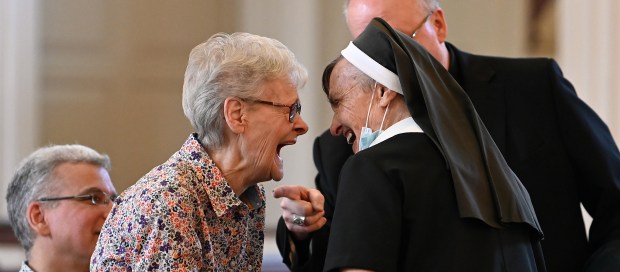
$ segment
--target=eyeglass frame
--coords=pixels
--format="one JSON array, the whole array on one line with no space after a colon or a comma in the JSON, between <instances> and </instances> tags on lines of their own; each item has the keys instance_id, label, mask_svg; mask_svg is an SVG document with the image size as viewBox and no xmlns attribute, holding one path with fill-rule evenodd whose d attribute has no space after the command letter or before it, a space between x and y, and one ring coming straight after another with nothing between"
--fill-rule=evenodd
<instances>
[{"instance_id":1,"label":"eyeglass frame","mask_svg":"<svg viewBox=\"0 0 620 272\"><path fill-rule=\"evenodd\" d=\"M298 101L290 105L283 104L270 101L255 99L251 99L247 101L258 103L270 105L278 107L284 107L289 108L289 118L288 118L290 123L293 123L294 121L295 116L300 115L302 106L300 102Z\"/></svg>"},{"instance_id":2,"label":"eyeglass frame","mask_svg":"<svg viewBox=\"0 0 620 272\"><path fill-rule=\"evenodd\" d=\"M99 191L97 192L93 192L89 194L69 196L55 197L43 197L36 200L36 201L41 202L45 202L65 200L79 200L81 201L90 200L92 205L106 205L110 203L115 201L117 195L113 194L109 194L104 192ZM97 202L96 198L99 193L104 195L101 202Z\"/></svg>"},{"instance_id":3,"label":"eyeglass frame","mask_svg":"<svg viewBox=\"0 0 620 272\"><path fill-rule=\"evenodd\" d=\"M426 17L424 19L414 30L413 34L410 36L413 38L415 38L417 33L424 25L428 20L430 16L434 13L434 11L430 11Z\"/></svg>"}]
</instances>

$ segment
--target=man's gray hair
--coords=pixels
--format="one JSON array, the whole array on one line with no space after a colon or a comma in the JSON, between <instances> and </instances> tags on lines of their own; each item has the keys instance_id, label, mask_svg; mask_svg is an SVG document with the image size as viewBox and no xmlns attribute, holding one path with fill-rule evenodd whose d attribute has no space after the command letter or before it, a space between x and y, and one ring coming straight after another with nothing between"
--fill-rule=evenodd
<instances>
[{"instance_id":1,"label":"man's gray hair","mask_svg":"<svg viewBox=\"0 0 620 272\"><path fill-rule=\"evenodd\" d=\"M424 7L423 8L428 12L434 11L440 7L440 3L439 5L440 0L422 0L420 4Z\"/></svg>"},{"instance_id":2,"label":"man's gray hair","mask_svg":"<svg viewBox=\"0 0 620 272\"><path fill-rule=\"evenodd\" d=\"M38 149L23 160L11 179L6 197L8 213L11 225L15 234L28 254L29 254L35 237L35 233L30 227L27 215L27 210L30 203L42 197L52 194L59 189L55 182L53 173L55 168L61 164L66 163L87 163L102 167L109 171L111 167L111 163L109 157L83 145L74 144L72 145L54 145Z\"/></svg>"},{"instance_id":3,"label":"man's gray hair","mask_svg":"<svg viewBox=\"0 0 620 272\"><path fill-rule=\"evenodd\" d=\"M421 8L427 12L434 11L440 7L441 6L439 4L440 0L411 0L413 1L417 1ZM343 6L343 12L345 19L348 18L348 8L350 0L345 0Z\"/></svg>"},{"instance_id":4,"label":"man's gray hair","mask_svg":"<svg viewBox=\"0 0 620 272\"><path fill-rule=\"evenodd\" d=\"M246 33L219 33L212 36L205 42L197 46L191 51L184 81L182 102L184 113L198 134L198 138L205 147L217 149L222 146L224 139L224 129L225 121L223 111L224 100L228 97L237 97L241 99L257 99L262 93L262 86L265 81L281 78L287 78L292 85L299 89L303 88L307 80L307 71L297 60L294 55L287 47L277 40L269 38Z\"/></svg>"}]
</instances>

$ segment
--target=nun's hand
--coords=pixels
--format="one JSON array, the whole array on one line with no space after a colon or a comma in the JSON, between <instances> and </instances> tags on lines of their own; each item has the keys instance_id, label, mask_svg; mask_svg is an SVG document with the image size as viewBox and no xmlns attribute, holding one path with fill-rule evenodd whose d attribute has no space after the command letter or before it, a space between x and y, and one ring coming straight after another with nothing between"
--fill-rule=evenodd
<instances>
[{"instance_id":1,"label":"nun's hand","mask_svg":"<svg viewBox=\"0 0 620 272\"><path fill-rule=\"evenodd\" d=\"M318 190L301 186L295 186L283 185L275 188L272 195L276 198L282 198L280 205L283 211L282 216L288 229L294 236L298 240L303 240L307 238L309 234L323 227L328 220L324 217L324 196Z\"/></svg>"}]
</instances>

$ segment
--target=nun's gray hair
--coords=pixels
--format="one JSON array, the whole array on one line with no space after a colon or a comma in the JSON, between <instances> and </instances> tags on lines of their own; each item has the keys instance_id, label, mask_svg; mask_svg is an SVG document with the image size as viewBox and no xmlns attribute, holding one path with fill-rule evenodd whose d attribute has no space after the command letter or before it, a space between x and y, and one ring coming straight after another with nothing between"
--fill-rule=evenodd
<instances>
[{"instance_id":1,"label":"nun's gray hair","mask_svg":"<svg viewBox=\"0 0 620 272\"><path fill-rule=\"evenodd\" d=\"M197 46L191 51L183 85L183 97L182 101L184 113L197 133L202 145L209 148L218 149L223 145L225 121L223 111L224 100L228 97L237 97L244 100L249 99L258 99L262 92L262 86L265 81L281 78L289 80L292 85L298 89L302 89L307 80L307 71L297 60L294 55L287 47L277 40L246 33L219 33L212 36L205 42Z\"/></svg>"},{"instance_id":2,"label":"nun's gray hair","mask_svg":"<svg viewBox=\"0 0 620 272\"><path fill-rule=\"evenodd\" d=\"M28 222L27 210L30 203L42 197L52 194L60 189L55 183L54 174L54 169L58 166L64 163L86 163L102 167L109 171L111 167L111 163L109 157L83 145L74 144L72 145L54 145L38 149L23 160L14 174L8 187L6 198L10 222L14 232L28 255L32 246L35 235Z\"/></svg>"},{"instance_id":3,"label":"nun's gray hair","mask_svg":"<svg viewBox=\"0 0 620 272\"><path fill-rule=\"evenodd\" d=\"M343 69L344 77L348 78L362 90L368 93L374 91L374 87L377 81L356 67L351 63L343 57L342 59L344 67Z\"/></svg>"}]
</instances>

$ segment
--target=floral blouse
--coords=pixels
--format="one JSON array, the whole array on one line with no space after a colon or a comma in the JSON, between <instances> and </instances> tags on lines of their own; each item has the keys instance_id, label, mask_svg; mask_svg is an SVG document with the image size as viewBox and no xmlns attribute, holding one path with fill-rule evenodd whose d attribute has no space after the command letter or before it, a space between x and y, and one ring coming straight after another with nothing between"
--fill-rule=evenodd
<instances>
[{"instance_id":1,"label":"floral blouse","mask_svg":"<svg viewBox=\"0 0 620 272\"><path fill-rule=\"evenodd\" d=\"M26 261L23 261L20 269L19 272L33 272L33 271L28 265Z\"/></svg>"},{"instance_id":2,"label":"floral blouse","mask_svg":"<svg viewBox=\"0 0 620 272\"><path fill-rule=\"evenodd\" d=\"M91 271L260 271L262 263L264 232L265 203L264 188L260 185L248 188L240 197L236 196L218 168L198 141L195 135L191 135L184 144L181 149L163 164L153 169L119 196L103 227L95 250L91 259Z\"/></svg>"}]
</instances>

